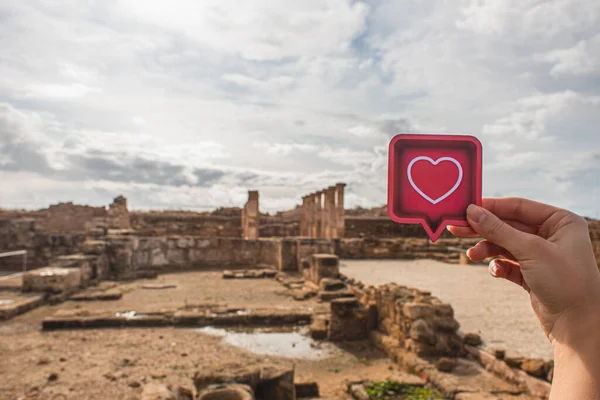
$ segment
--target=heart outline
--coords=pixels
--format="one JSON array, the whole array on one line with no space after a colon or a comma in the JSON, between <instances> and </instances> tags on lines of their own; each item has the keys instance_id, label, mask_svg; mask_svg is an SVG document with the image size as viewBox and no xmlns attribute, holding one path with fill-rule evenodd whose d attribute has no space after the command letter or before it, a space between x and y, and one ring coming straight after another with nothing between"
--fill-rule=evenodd
<instances>
[{"instance_id":1,"label":"heart outline","mask_svg":"<svg viewBox=\"0 0 600 400\"><path fill-rule=\"evenodd\" d=\"M462 182L463 174L463 170L461 164L455 159L451 157L442 157L434 161L432 158L425 156L418 156L411 161L408 166L407 171L408 178L411 185L415 191L421 195L425 199L434 205L439 203L447 198L455 192ZM412 178L412 168L415 163L422 160L428 161L435 166L444 161L449 161L454 163L457 167L459 171L459 175L457 180L454 186L450 190L440 197L435 200L426 195L414 182Z\"/></svg>"}]
</instances>

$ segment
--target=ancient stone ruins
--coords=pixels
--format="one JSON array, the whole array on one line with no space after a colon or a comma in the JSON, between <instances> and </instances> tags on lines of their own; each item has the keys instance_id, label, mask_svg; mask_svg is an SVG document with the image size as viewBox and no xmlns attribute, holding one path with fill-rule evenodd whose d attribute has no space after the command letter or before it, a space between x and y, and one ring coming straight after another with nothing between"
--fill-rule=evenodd
<instances>
[{"instance_id":1,"label":"ancient stone ruins","mask_svg":"<svg viewBox=\"0 0 600 400\"><path fill-rule=\"evenodd\" d=\"M219 209L210 213L174 211L129 212L127 198L117 197L108 208L61 203L38 211L0 210L0 326L3 338L0 348L0 399L274 399L318 398L331 399L376 399L376 390L396 390L390 399L542 399L548 397L554 362L487 346L485 337L461 330L452 307L425 290L390 284L371 287L343 273L345 260L431 260L452 269L469 262L464 253L477 239L456 239L447 234L433 245L419 226L399 226L388 219L383 209L345 211L343 182L305 196L297 209L272 215L260 213L258 191L251 191L243 208ZM591 236L600 255L600 229L591 221Z\"/></svg>"}]
</instances>

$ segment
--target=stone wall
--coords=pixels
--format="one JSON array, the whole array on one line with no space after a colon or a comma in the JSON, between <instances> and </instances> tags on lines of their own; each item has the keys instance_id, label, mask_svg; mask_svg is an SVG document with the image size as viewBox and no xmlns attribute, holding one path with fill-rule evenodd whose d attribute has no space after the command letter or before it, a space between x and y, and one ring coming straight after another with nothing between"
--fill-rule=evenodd
<instances>
[{"instance_id":1,"label":"stone wall","mask_svg":"<svg viewBox=\"0 0 600 400\"><path fill-rule=\"evenodd\" d=\"M191 235L207 237L242 237L241 215L231 216L220 216L208 215L190 212L156 212L148 213L136 212L131 214L131 223L132 227L139 235L144 236L181 235Z\"/></svg>"},{"instance_id":2,"label":"stone wall","mask_svg":"<svg viewBox=\"0 0 600 400\"><path fill-rule=\"evenodd\" d=\"M44 218L36 219L36 230L40 231L49 232L64 233L85 232L94 228L97 224L102 224L107 216L107 212L105 207L96 207L77 205L70 202L68 203L61 203L51 206L46 210Z\"/></svg>"},{"instance_id":3,"label":"stone wall","mask_svg":"<svg viewBox=\"0 0 600 400\"><path fill-rule=\"evenodd\" d=\"M167 236L165 237L131 237L132 263L131 267L135 270L149 269L153 270L174 269L188 269L226 267L253 267L264 264L273 266L282 271L298 271L298 247L302 248L296 239L270 239L248 240L240 238L210 238L186 236Z\"/></svg>"},{"instance_id":4,"label":"stone wall","mask_svg":"<svg viewBox=\"0 0 600 400\"><path fill-rule=\"evenodd\" d=\"M20 220L10 221L0 221L0 251L6 252L20 250L27 250L27 270L48 266L51 260L59 256L71 254L80 252L86 237L84 233L50 233L37 231L37 227L35 221L29 220ZM5 271L22 271L22 256L11 257L0 258L0 270Z\"/></svg>"},{"instance_id":5,"label":"stone wall","mask_svg":"<svg viewBox=\"0 0 600 400\"><path fill-rule=\"evenodd\" d=\"M406 348L420 356L429 357L456 357L464 355L463 341L458 334L459 324L454 318L454 313L451 305L443 303L438 298L432 297L430 293L393 284L389 284L374 288L368 288L364 291L361 301L364 306L375 306L377 311L376 322L376 328L396 340Z\"/></svg>"}]
</instances>

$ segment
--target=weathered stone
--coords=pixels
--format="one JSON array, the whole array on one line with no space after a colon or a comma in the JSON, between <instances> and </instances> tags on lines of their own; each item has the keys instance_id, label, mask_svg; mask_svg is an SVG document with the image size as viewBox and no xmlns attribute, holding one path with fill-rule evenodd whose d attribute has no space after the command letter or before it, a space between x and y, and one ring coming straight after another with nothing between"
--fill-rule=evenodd
<instances>
[{"instance_id":1,"label":"weathered stone","mask_svg":"<svg viewBox=\"0 0 600 400\"><path fill-rule=\"evenodd\" d=\"M421 357L434 357L437 353L436 347L427 343L416 341L412 339L407 339L405 342L405 346L407 350Z\"/></svg>"},{"instance_id":2,"label":"weathered stone","mask_svg":"<svg viewBox=\"0 0 600 400\"><path fill-rule=\"evenodd\" d=\"M318 294L319 299L326 302L332 301L336 299L349 298L355 298L355 296L353 292L347 290L344 290L340 291L320 291Z\"/></svg>"},{"instance_id":3,"label":"weathered stone","mask_svg":"<svg viewBox=\"0 0 600 400\"><path fill-rule=\"evenodd\" d=\"M235 277L233 272L228 270L224 270L226 271L223 271L223 276L222 274L223 279L233 279Z\"/></svg>"},{"instance_id":4,"label":"weathered stone","mask_svg":"<svg viewBox=\"0 0 600 400\"><path fill-rule=\"evenodd\" d=\"M346 288L346 286L341 280L337 279L327 278L322 278L319 284L321 290L326 291L333 291L342 290Z\"/></svg>"},{"instance_id":5,"label":"weathered stone","mask_svg":"<svg viewBox=\"0 0 600 400\"><path fill-rule=\"evenodd\" d=\"M295 400L294 372L293 368L285 368L273 365L267 365L261 367L260 381L255 391L257 398L279 400Z\"/></svg>"},{"instance_id":6,"label":"weathered stone","mask_svg":"<svg viewBox=\"0 0 600 400\"><path fill-rule=\"evenodd\" d=\"M473 346L478 346L482 344L482 341L480 335L475 333L469 333L465 334L463 339L465 344Z\"/></svg>"},{"instance_id":7,"label":"weathered stone","mask_svg":"<svg viewBox=\"0 0 600 400\"><path fill-rule=\"evenodd\" d=\"M457 365L457 360L453 358L442 357L436 361L436 367L439 371L446 372L450 372L454 370L454 369Z\"/></svg>"},{"instance_id":8,"label":"weathered stone","mask_svg":"<svg viewBox=\"0 0 600 400\"><path fill-rule=\"evenodd\" d=\"M296 382L295 384L296 398L319 398L319 387L316 381L304 381L302 382Z\"/></svg>"},{"instance_id":9,"label":"weathered stone","mask_svg":"<svg viewBox=\"0 0 600 400\"><path fill-rule=\"evenodd\" d=\"M505 363L511 367L516 368L521 368L521 366L524 360L524 357L519 355L509 355L508 357L506 354L504 359Z\"/></svg>"},{"instance_id":10,"label":"weathered stone","mask_svg":"<svg viewBox=\"0 0 600 400\"><path fill-rule=\"evenodd\" d=\"M460 326L459 324L454 318L450 317L435 317L433 320L433 326L435 330L439 330L448 331L454 332L458 330Z\"/></svg>"},{"instance_id":11,"label":"weathered stone","mask_svg":"<svg viewBox=\"0 0 600 400\"><path fill-rule=\"evenodd\" d=\"M503 349L493 349L492 354L493 352L494 357L499 360L503 360L505 357L505 350Z\"/></svg>"},{"instance_id":12,"label":"weathered stone","mask_svg":"<svg viewBox=\"0 0 600 400\"><path fill-rule=\"evenodd\" d=\"M454 317L454 312L452 306L448 304L439 304L434 306L435 314L436 315L440 317Z\"/></svg>"},{"instance_id":13,"label":"weathered stone","mask_svg":"<svg viewBox=\"0 0 600 400\"><path fill-rule=\"evenodd\" d=\"M80 287L81 281L81 272L79 269L63 268L55 268L49 267L28 272L23 275L22 292L41 292L56 293L72 291Z\"/></svg>"},{"instance_id":14,"label":"weathered stone","mask_svg":"<svg viewBox=\"0 0 600 400\"><path fill-rule=\"evenodd\" d=\"M227 385L217 385L211 386L206 389L199 395L198 400L254 400L252 388L246 385L232 384Z\"/></svg>"},{"instance_id":15,"label":"weathered stone","mask_svg":"<svg viewBox=\"0 0 600 400\"><path fill-rule=\"evenodd\" d=\"M545 362L540 359L533 359L527 358L523 360L521 365L521 369L526 372L530 375L537 377L545 377Z\"/></svg>"},{"instance_id":16,"label":"weathered stone","mask_svg":"<svg viewBox=\"0 0 600 400\"><path fill-rule=\"evenodd\" d=\"M102 255L105 253L106 243L105 241L99 240L86 240L83 244L82 250L84 254Z\"/></svg>"},{"instance_id":17,"label":"weathered stone","mask_svg":"<svg viewBox=\"0 0 600 400\"><path fill-rule=\"evenodd\" d=\"M348 394L350 394L354 400L369 400L370 398L367 392L362 383L357 383L349 385L348 390Z\"/></svg>"},{"instance_id":18,"label":"weathered stone","mask_svg":"<svg viewBox=\"0 0 600 400\"><path fill-rule=\"evenodd\" d=\"M333 300L331 304L331 319L328 328L328 337L330 341L360 340L368 338L368 312L366 308L361 306L360 302L355 298L344 298Z\"/></svg>"},{"instance_id":19,"label":"weathered stone","mask_svg":"<svg viewBox=\"0 0 600 400\"><path fill-rule=\"evenodd\" d=\"M464 351L463 347L463 343L460 337L454 333L445 332L436 334L436 342L435 346L437 355L442 355L458 357L463 355Z\"/></svg>"},{"instance_id":20,"label":"weathered stone","mask_svg":"<svg viewBox=\"0 0 600 400\"><path fill-rule=\"evenodd\" d=\"M326 318L322 317L314 318L313 317L313 321L310 327L310 334L313 339L318 340L323 340L327 338L327 322Z\"/></svg>"},{"instance_id":21,"label":"weathered stone","mask_svg":"<svg viewBox=\"0 0 600 400\"><path fill-rule=\"evenodd\" d=\"M339 257L335 255L331 254L312 254L311 259L310 272L309 276L311 281L317 284L324 278L333 278L337 279L339 276Z\"/></svg>"},{"instance_id":22,"label":"weathered stone","mask_svg":"<svg viewBox=\"0 0 600 400\"><path fill-rule=\"evenodd\" d=\"M423 319L418 319L413 322L411 326L409 334L412 339L416 341L432 345L435 345L436 341L435 333L431 326Z\"/></svg>"},{"instance_id":23,"label":"weathered stone","mask_svg":"<svg viewBox=\"0 0 600 400\"><path fill-rule=\"evenodd\" d=\"M246 365L239 363L232 362L230 363L226 363L214 368L205 368L201 371L196 372L193 379L196 390L200 393L209 386L217 384L238 383L255 387L260 381L260 369L255 365Z\"/></svg>"},{"instance_id":24,"label":"weathered stone","mask_svg":"<svg viewBox=\"0 0 600 400\"><path fill-rule=\"evenodd\" d=\"M432 318L435 312L435 308L431 305L427 304L415 303L406 303L403 308L403 314L409 318L413 320L421 319L426 318L424 319Z\"/></svg>"},{"instance_id":25,"label":"weathered stone","mask_svg":"<svg viewBox=\"0 0 600 400\"><path fill-rule=\"evenodd\" d=\"M143 386L141 397L141 400L177 400L174 393L165 385L155 382L151 382Z\"/></svg>"}]
</instances>

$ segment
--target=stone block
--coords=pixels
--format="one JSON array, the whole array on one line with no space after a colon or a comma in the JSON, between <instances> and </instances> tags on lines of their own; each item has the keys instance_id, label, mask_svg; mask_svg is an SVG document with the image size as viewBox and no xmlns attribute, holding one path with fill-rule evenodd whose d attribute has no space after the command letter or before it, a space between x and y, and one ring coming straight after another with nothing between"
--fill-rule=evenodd
<instances>
[{"instance_id":1,"label":"stone block","mask_svg":"<svg viewBox=\"0 0 600 400\"><path fill-rule=\"evenodd\" d=\"M259 367L255 365L250 365L234 362L230 362L211 367L206 367L195 373L193 380L196 388L199 394L212 385L221 384L232 384L234 383L247 385L253 388L257 386L261 379L261 372Z\"/></svg>"},{"instance_id":2,"label":"stone block","mask_svg":"<svg viewBox=\"0 0 600 400\"><path fill-rule=\"evenodd\" d=\"M255 399L252 388L248 385L230 384L228 385L214 385L207 388L199 395L198 400L253 400Z\"/></svg>"},{"instance_id":3,"label":"stone block","mask_svg":"<svg viewBox=\"0 0 600 400\"><path fill-rule=\"evenodd\" d=\"M355 298L355 296L353 292L347 290L343 290L341 291L322 291L318 293L318 297L323 301L327 302L332 301L336 299L349 298Z\"/></svg>"},{"instance_id":4,"label":"stone block","mask_svg":"<svg viewBox=\"0 0 600 400\"><path fill-rule=\"evenodd\" d=\"M150 382L143 387L141 396L141 400L177 400L174 393L165 385L155 382Z\"/></svg>"},{"instance_id":5,"label":"stone block","mask_svg":"<svg viewBox=\"0 0 600 400\"><path fill-rule=\"evenodd\" d=\"M524 357L519 355L505 355L505 356L504 360L506 364L513 368L521 368L521 366L524 360Z\"/></svg>"},{"instance_id":6,"label":"stone block","mask_svg":"<svg viewBox=\"0 0 600 400\"><path fill-rule=\"evenodd\" d=\"M406 303L403 307L403 314L409 318L413 320L422 319L428 319L433 317L435 313L435 307L429 304L415 303Z\"/></svg>"},{"instance_id":7,"label":"stone block","mask_svg":"<svg viewBox=\"0 0 600 400\"><path fill-rule=\"evenodd\" d=\"M332 341L349 341L366 339L369 333L368 328L368 312L366 308L362 306L356 298L334 299L331 304L331 319L328 328L328 339Z\"/></svg>"},{"instance_id":8,"label":"stone block","mask_svg":"<svg viewBox=\"0 0 600 400\"><path fill-rule=\"evenodd\" d=\"M523 360L521 365L521 369L530 375L540 378L545 376L546 373L545 368L545 364L544 360L527 358Z\"/></svg>"},{"instance_id":9,"label":"stone block","mask_svg":"<svg viewBox=\"0 0 600 400\"><path fill-rule=\"evenodd\" d=\"M322 278L319 284L321 290L326 291L334 291L346 289L346 285L340 280L338 279L326 278Z\"/></svg>"},{"instance_id":10,"label":"stone block","mask_svg":"<svg viewBox=\"0 0 600 400\"><path fill-rule=\"evenodd\" d=\"M319 387L317 382L313 381L303 381L301 382L295 382L296 398L319 398Z\"/></svg>"},{"instance_id":11,"label":"stone block","mask_svg":"<svg viewBox=\"0 0 600 400\"><path fill-rule=\"evenodd\" d=\"M459 324L454 318L450 317L434 317L433 320L433 326L435 330L455 332L459 329Z\"/></svg>"},{"instance_id":12,"label":"stone block","mask_svg":"<svg viewBox=\"0 0 600 400\"><path fill-rule=\"evenodd\" d=\"M463 339L465 344L473 346L479 346L483 343L482 342L480 335L475 333L469 333L465 334Z\"/></svg>"},{"instance_id":13,"label":"stone block","mask_svg":"<svg viewBox=\"0 0 600 400\"><path fill-rule=\"evenodd\" d=\"M457 364L457 360L453 358L442 357L436 361L436 367L439 371L446 372L450 372L454 370L455 367L456 369Z\"/></svg>"},{"instance_id":14,"label":"stone block","mask_svg":"<svg viewBox=\"0 0 600 400\"><path fill-rule=\"evenodd\" d=\"M24 273L23 277L22 290L24 292L36 292L57 293L71 291L80 287L81 283L81 272L79 269L69 268L60 268L48 267Z\"/></svg>"},{"instance_id":15,"label":"stone block","mask_svg":"<svg viewBox=\"0 0 600 400\"><path fill-rule=\"evenodd\" d=\"M86 240L83 244L83 248L82 250L84 254L93 255L102 255L105 253L106 249L106 242L101 240Z\"/></svg>"},{"instance_id":16,"label":"stone block","mask_svg":"<svg viewBox=\"0 0 600 400\"><path fill-rule=\"evenodd\" d=\"M333 278L337 279L339 276L339 257L335 255L329 254L313 254L311 257L310 276L312 281L317 284L324 278Z\"/></svg>"},{"instance_id":17,"label":"stone block","mask_svg":"<svg viewBox=\"0 0 600 400\"><path fill-rule=\"evenodd\" d=\"M255 390L256 397L260 399L287 400L295 400L296 398L294 379L294 368L286 368L279 366L271 365L267 365L261 367L260 381Z\"/></svg>"},{"instance_id":18,"label":"stone block","mask_svg":"<svg viewBox=\"0 0 600 400\"><path fill-rule=\"evenodd\" d=\"M409 335L413 340L431 345L435 345L436 341L436 337L435 333L433 329L427 321L423 319L418 319L411 324Z\"/></svg>"},{"instance_id":19,"label":"stone block","mask_svg":"<svg viewBox=\"0 0 600 400\"><path fill-rule=\"evenodd\" d=\"M311 337L316 340L325 340L327 337L327 328L328 322L326 318L322 317L314 317L311 325L309 329Z\"/></svg>"}]
</instances>

